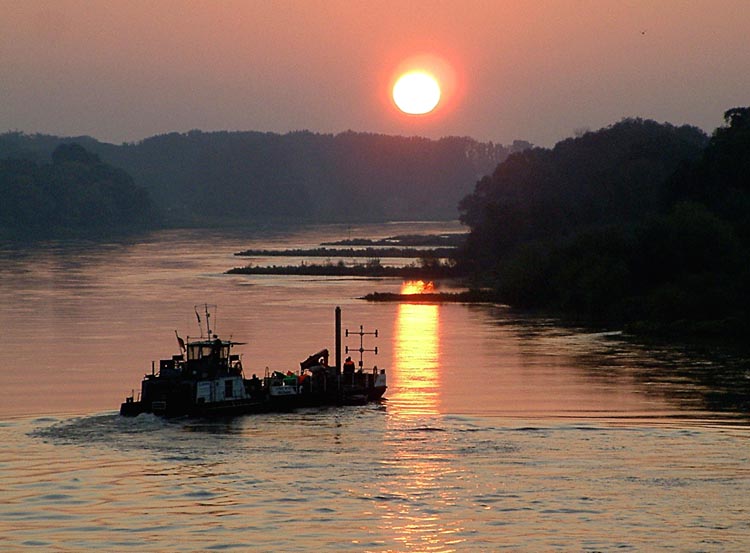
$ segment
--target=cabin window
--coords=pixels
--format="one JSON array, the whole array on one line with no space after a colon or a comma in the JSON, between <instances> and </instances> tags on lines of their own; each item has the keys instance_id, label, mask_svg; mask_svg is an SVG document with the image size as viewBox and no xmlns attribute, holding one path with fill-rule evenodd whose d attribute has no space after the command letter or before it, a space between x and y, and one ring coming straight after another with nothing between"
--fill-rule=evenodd
<instances>
[{"instance_id":1,"label":"cabin window","mask_svg":"<svg viewBox=\"0 0 750 553\"><path fill-rule=\"evenodd\" d=\"M229 398L233 397L233 380L225 380L225 397Z\"/></svg>"},{"instance_id":2,"label":"cabin window","mask_svg":"<svg viewBox=\"0 0 750 553\"><path fill-rule=\"evenodd\" d=\"M203 344L201 345L192 346L188 348L188 360L198 360L212 357L215 351L217 351L212 344L208 345ZM221 358L225 359L229 357L230 350L229 346L222 346L218 351Z\"/></svg>"}]
</instances>

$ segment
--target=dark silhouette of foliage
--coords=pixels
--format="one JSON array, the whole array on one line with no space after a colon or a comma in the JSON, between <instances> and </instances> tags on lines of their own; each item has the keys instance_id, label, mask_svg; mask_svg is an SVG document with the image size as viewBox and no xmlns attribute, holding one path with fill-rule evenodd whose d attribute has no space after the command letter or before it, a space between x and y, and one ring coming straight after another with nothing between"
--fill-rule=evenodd
<instances>
[{"instance_id":1,"label":"dark silhouette of foliage","mask_svg":"<svg viewBox=\"0 0 750 553\"><path fill-rule=\"evenodd\" d=\"M459 205L462 221L472 229L467 246L467 257L476 260L482 269L489 268L519 245L527 242L568 236L588 227L636 221L657 212L664 182L682 161L696 157L705 145L706 137L700 130L689 126L680 127L637 119L627 119L610 127L562 141L552 149L535 148L511 155L495 169L494 173L477 182L474 192L463 199Z\"/></svg>"},{"instance_id":2,"label":"dark silhouette of foliage","mask_svg":"<svg viewBox=\"0 0 750 553\"><path fill-rule=\"evenodd\" d=\"M78 144L66 143L57 146L51 155L52 163L40 163L27 159L0 159L0 195L3 199L0 209L0 228L24 234L51 234L61 229L82 230L122 230L148 227L156 224L155 213L147 192L134 184L132 178L124 171L102 162L97 155L88 151Z\"/></svg>"},{"instance_id":3,"label":"dark silhouette of foliage","mask_svg":"<svg viewBox=\"0 0 750 553\"><path fill-rule=\"evenodd\" d=\"M397 277L407 279L424 279L431 280L455 277L456 273L455 267L450 263L444 264L438 261L430 261L419 266L413 265L401 267L383 266L378 258L347 266L342 260L337 263L313 264L306 263L290 266L257 266L249 265L228 270L225 274L276 275L346 276L371 277L377 278L384 277Z\"/></svg>"},{"instance_id":4,"label":"dark silhouette of foliage","mask_svg":"<svg viewBox=\"0 0 750 553\"><path fill-rule=\"evenodd\" d=\"M476 179L490 171L510 153L529 147L529 143L518 141L509 146L479 142L467 137L449 137L437 140L423 138L349 132L333 135L302 131L283 134L252 132L191 132L155 136L133 144L114 145L76 140L107 162L125 169L143 186L176 226L198 223L234 224L269 219L300 221L336 220L341 221L453 218L457 201L469 192ZM69 139L14 133L0 135L0 159L8 152L26 152L38 159L48 159L53 148Z\"/></svg>"},{"instance_id":5,"label":"dark silhouette of foliage","mask_svg":"<svg viewBox=\"0 0 750 553\"><path fill-rule=\"evenodd\" d=\"M477 183L475 191L460 203L462 220L472 228L462 255L463 267L470 267L506 301L519 306L556 310L573 317L609 323L624 323L641 332L744 337L748 330L750 270L750 108L733 108L725 113L726 126L718 128L708 141L697 129L630 120L559 143L553 150L534 149L513 155Z\"/></svg>"},{"instance_id":6,"label":"dark silhouette of foliage","mask_svg":"<svg viewBox=\"0 0 750 553\"><path fill-rule=\"evenodd\" d=\"M750 206L750 108L733 108L725 112L724 117L727 125L715 130L707 147L699 157L689 163L684 163L669 181L665 196L665 204L670 205L679 201L694 201L702 203L724 216L734 220L747 219Z\"/></svg>"}]
</instances>

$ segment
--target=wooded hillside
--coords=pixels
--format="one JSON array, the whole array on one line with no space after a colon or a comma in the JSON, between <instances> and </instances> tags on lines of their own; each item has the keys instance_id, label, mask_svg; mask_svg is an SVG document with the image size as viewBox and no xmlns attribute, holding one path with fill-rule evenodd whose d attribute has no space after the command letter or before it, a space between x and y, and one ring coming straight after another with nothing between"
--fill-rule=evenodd
<instances>
[{"instance_id":1,"label":"wooded hillside","mask_svg":"<svg viewBox=\"0 0 750 553\"><path fill-rule=\"evenodd\" d=\"M88 137L64 138L16 133L0 134L0 158L21 156L38 161L47 161L54 148L61 143L76 142L132 175L137 184L147 189L171 225L200 224L238 224L266 219L324 221L338 221L455 218L457 201L468 193L476 179L489 172L510 153L531 146L520 140L509 146L478 142L468 137L451 137L438 140L350 132L334 135L303 131L284 134L252 132L191 132L155 136L133 144L114 145L98 142Z\"/></svg>"}]
</instances>

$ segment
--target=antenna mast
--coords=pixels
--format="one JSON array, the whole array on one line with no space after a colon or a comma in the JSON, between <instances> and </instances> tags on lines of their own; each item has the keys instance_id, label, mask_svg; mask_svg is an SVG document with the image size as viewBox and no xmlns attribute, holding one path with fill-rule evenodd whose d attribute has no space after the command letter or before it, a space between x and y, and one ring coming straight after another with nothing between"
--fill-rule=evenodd
<instances>
[{"instance_id":1,"label":"antenna mast","mask_svg":"<svg viewBox=\"0 0 750 553\"><path fill-rule=\"evenodd\" d=\"M211 310L215 314L217 310L217 306L214 304L205 304L201 305L195 305L194 308L200 331L201 335L201 338L204 338L203 331L203 327L200 314L199 315L198 308L200 307L204 311L205 321L205 325L207 333L207 337L209 340L212 338L211 319Z\"/></svg>"},{"instance_id":2,"label":"antenna mast","mask_svg":"<svg viewBox=\"0 0 750 553\"><path fill-rule=\"evenodd\" d=\"M373 352L376 356L378 353L378 348L377 346L371 349L364 348L363 342L366 335L371 335L377 338L378 336L378 330L376 329L372 332L365 332L362 325L360 325L359 331L350 331L346 328L345 335L347 338L351 334L360 336L360 345L358 349L351 349L351 351L358 351L360 355L358 366L361 370L363 367L363 352ZM350 351L349 346L345 346L345 352L347 355Z\"/></svg>"}]
</instances>

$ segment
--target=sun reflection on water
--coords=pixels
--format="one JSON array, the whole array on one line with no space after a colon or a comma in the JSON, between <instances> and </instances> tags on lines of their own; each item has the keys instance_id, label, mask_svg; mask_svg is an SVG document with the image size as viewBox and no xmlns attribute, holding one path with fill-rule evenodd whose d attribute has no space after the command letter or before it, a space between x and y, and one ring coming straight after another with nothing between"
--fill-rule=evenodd
<instances>
[{"instance_id":1,"label":"sun reflection on water","mask_svg":"<svg viewBox=\"0 0 750 553\"><path fill-rule=\"evenodd\" d=\"M432 281L425 282L422 280L409 280L411 281L406 281L402 284L400 292L403 295L430 294L435 292L435 287Z\"/></svg>"},{"instance_id":2,"label":"sun reflection on water","mask_svg":"<svg viewBox=\"0 0 750 553\"><path fill-rule=\"evenodd\" d=\"M393 476L379 489L383 500L379 505L384 530L390 533L399 550L434 552L452 552L466 540L461 535L464 526L460 520L445 522L437 513L454 505L457 500L455 490L450 484L462 470L457 467L454 446L442 427L440 412L440 390L441 382L439 370L440 338L440 306L423 304L399 304L393 334L393 360L390 373L388 408L392 439L389 444L392 449L387 471Z\"/></svg>"},{"instance_id":3,"label":"sun reflection on water","mask_svg":"<svg viewBox=\"0 0 750 553\"><path fill-rule=\"evenodd\" d=\"M395 407L397 414L406 416L439 414L439 401L440 381L438 368L439 346L439 305L400 304L398 308L393 336L393 353L394 357L392 365L389 405Z\"/></svg>"},{"instance_id":4,"label":"sun reflection on water","mask_svg":"<svg viewBox=\"0 0 750 553\"><path fill-rule=\"evenodd\" d=\"M389 469L394 475L391 481L381 488L381 501L378 506L381 511L383 529L392 535L392 540L400 545L399 550L434 552L444 552L455 551L456 546L465 541L461 535L464 523L460 518L447 521L438 515L443 510L453 508L459 500L452 482L463 477L456 466L454 456L441 437L411 436L404 435L402 444L394 448L394 458ZM431 430L418 428L410 430L404 428L405 434L437 434Z\"/></svg>"}]
</instances>

